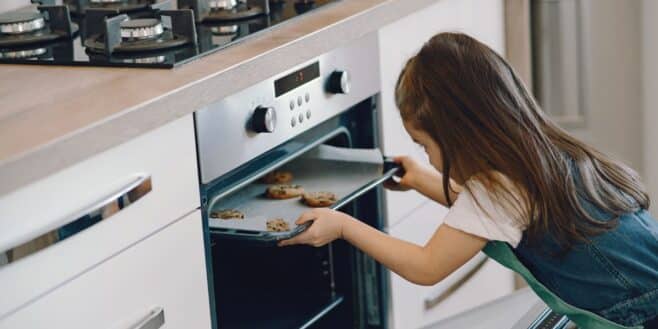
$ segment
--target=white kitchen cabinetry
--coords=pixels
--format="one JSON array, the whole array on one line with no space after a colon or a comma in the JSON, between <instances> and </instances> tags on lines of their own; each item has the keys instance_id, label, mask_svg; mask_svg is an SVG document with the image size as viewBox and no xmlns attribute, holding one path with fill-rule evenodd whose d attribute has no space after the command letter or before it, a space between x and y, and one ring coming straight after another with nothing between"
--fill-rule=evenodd
<instances>
[{"instance_id":1,"label":"white kitchen cabinetry","mask_svg":"<svg viewBox=\"0 0 658 329\"><path fill-rule=\"evenodd\" d=\"M410 329L422 327L508 294L513 291L513 278L508 270L492 260L488 260L484 254L480 253L466 264L439 283L433 286L422 286L413 284L391 272L391 289L392 327L398 329ZM429 240L447 212L446 208L431 201L424 203L404 220L391 229L389 233L393 236L416 244L423 245ZM465 283L459 285L459 281L473 270L477 270ZM432 300L443 295L448 296L437 303ZM453 293L447 292L454 286L459 286ZM477 269L479 262L486 260L483 266Z\"/></svg>"},{"instance_id":2,"label":"white kitchen cabinetry","mask_svg":"<svg viewBox=\"0 0 658 329\"><path fill-rule=\"evenodd\" d=\"M171 328L210 328L210 313L206 275L201 215L199 210L175 222L71 281L65 284L19 311L0 321L0 329L17 328L28 329L35 328L65 328L69 329L110 328L114 329ZM41 275L47 275L48 271L44 270ZM155 325L164 321L161 326Z\"/></svg>"},{"instance_id":3,"label":"white kitchen cabinetry","mask_svg":"<svg viewBox=\"0 0 658 329\"><path fill-rule=\"evenodd\" d=\"M94 225L54 244L46 243L46 248L0 267L0 319L18 310L80 274L107 260L138 241L198 208L200 203L199 198L196 156L192 115L182 118L9 194L0 197L0 253L21 245L45 234L62 237L60 228L75 218L79 218L106 200L114 198L139 182L149 182L141 192L142 196L133 203ZM123 299L111 299L114 304L128 302ZM172 247L185 242L182 236ZM166 255L170 252L171 247L160 251ZM40 319L45 324L51 321L45 317ZM112 286L107 282L98 282L102 286Z\"/></svg>"},{"instance_id":4,"label":"white kitchen cabinetry","mask_svg":"<svg viewBox=\"0 0 658 329\"><path fill-rule=\"evenodd\" d=\"M414 144L403 128L394 100L394 89L400 71L408 59L415 54L430 37L440 32L464 32L480 40L498 52L504 54L504 9L502 0L440 0L429 7L386 26L379 31L381 78L381 95L379 111L380 130L383 151L388 155L407 154L421 161L428 161L422 149ZM489 260L465 283L447 298L432 307L426 307L426 300L430 301L461 279L486 256L480 255L443 281L432 287L416 286L391 272L391 323L395 329L418 328L489 301L513 291L513 276L511 272ZM389 234L422 245L426 243L448 210L415 192L400 192L386 191L384 195L386 202L386 218Z\"/></svg>"}]
</instances>

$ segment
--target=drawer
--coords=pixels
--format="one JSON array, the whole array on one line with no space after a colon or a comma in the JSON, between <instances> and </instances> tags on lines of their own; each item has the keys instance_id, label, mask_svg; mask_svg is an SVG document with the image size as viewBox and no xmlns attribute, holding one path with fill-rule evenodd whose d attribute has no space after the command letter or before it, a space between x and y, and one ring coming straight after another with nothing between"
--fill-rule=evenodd
<instances>
[{"instance_id":1,"label":"drawer","mask_svg":"<svg viewBox=\"0 0 658 329\"><path fill-rule=\"evenodd\" d=\"M92 269L0 321L0 328L65 328L69 329L108 328L124 329L133 328L200 328L210 328L210 313L200 210L177 221ZM164 323L160 326L154 325L164 318ZM139 326L139 322L152 325Z\"/></svg>"},{"instance_id":2,"label":"drawer","mask_svg":"<svg viewBox=\"0 0 658 329\"><path fill-rule=\"evenodd\" d=\"M390 278L391 290L391 312L393 328L404 329L419 328L505 295L513 291L513 273L491 260L487 260L485 254L481 253L468 262L441 282L431 287L415 285L393 273ZM418 244L423 245L429 240L447 212L446 208L429 200L392 228L389 232L392 236ZM451 292L454 287L459 287ZM483 259L487 261L482 264Z\"/></svg>"},{"instance_id":3,"label":"drawer","mask_svg":"<svg viewBox=\"0 0 658 329\"><path fill-rule=\"evenodd\" d=\"M199 197L193 124L191 114L75 165L53 175L4 196L0 200L0 261L14 260L6 265L0 265L0 289L3 293L0 303L0 318L86 270L118 253L130 245L199 207Z\"/></svg>"}]
</instances>

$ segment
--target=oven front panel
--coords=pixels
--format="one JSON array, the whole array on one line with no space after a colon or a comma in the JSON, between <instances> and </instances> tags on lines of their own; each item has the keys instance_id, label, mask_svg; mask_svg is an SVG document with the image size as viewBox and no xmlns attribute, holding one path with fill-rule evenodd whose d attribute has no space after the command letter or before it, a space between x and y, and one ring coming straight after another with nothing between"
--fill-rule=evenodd
<instances>
[{"instance_id":1,"label":"oven front panel","mask_svg":"<svg viewBox=\"0 0 658 329\"><path fill-rule=\"evenodd\" d=\"M295 246L279 248L274 245L259 243L237 235L233 239L209 229L207 220L204 224L212 237L209 262L211 266L211 298L217 328L330 328L379 329L387 327L386 300L388 295L385 269L371 258L344 241L337 241L322 248L313 248L306 246ZM314 129L273 148L270 152L287 154L290 143L315 145L314 141L319 141L323 144L346 148L377 148L375 125L377 95L346 110L340 115L322 123ZM277 166L289 158L283 156L273 161L266 161L259 157L220 177L213 184L215 188L205 189L207 200L215 200L214 194L226 195L219 199L238 197L247 186L241 183L253 184L257 176L265 173L267 166ZM348 213L378 229L383 229L381 190L376 187L372 187L355 199L341 207L341 211ZM300 154L288 163L292 166L305 155ZM205 220L213 201L204 205ZM318 175L339 175L335 172L319 172ZM308 133L313 133L315 138L309 138ZM246 210L237 205L235 209Z\"/></svg>"},{"instance_id":2,"label":"oven front panel","mask_svg":"<svg viewBox=\"0 0 658 329\"><path fill-rule=\"evenodd\" d=\"M293 138L342 113L351 107L377 93L380 86L378 66L378 46L376 34L370 34L356 42L311 60L200 110L195 113L201 183L206 184L275 147ZM341 87L350 89L348 93L336 93ZM256 132L270 129L272 132ZM342 77L342 86L340 73L346 73Z\"/></svg>"}]
</instances>

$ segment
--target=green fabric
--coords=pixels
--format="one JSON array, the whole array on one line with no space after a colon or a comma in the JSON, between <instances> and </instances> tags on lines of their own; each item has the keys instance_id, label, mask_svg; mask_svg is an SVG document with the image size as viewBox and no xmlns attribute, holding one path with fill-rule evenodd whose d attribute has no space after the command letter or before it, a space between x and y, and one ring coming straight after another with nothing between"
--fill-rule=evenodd
<instances>
[{"instance_id":1,"label":"green fabric","mask_svg":"<svg viewBox=\"0 0 658 329\"><path fill-rule=\"evenodd\" d=\"M642 326L630 327L626 327L615 323L589 311L577 308L565 302L549 290L535 278L533 274L520 262L507 243L496 241L490 241L483 250L488 256L504 266L512 270L522 276L535 293L556 313L565 315L580 328L587 329L639 329L643 328Z\"/></svg>"}]
</instances>

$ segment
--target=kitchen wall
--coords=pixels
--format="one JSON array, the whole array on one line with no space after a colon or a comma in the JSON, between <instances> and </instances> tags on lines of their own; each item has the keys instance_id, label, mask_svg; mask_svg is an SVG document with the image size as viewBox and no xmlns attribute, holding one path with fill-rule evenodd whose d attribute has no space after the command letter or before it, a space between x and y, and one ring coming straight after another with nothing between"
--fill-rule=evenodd
<instances>
[{"instance_id":1,"label":"kitchen wall","mask_svg":"<svg viewBox=\"0 0 658 329\"><path fill-rule=\"evenodd\" d=\"M588 93L590 101L589 125L576 134L606 152L621 159L639 171L652 198L658 201L658 131L656 127L658 120L658 41L655 34L658 30L658 1L653 0L631 1L603 0L585 0L587 9L585 18L587 27L589 58ZM652 211L653 215L658 217L658 209L655 202Z\"/></svg>"},{"instance_id":2,"label":"kitchen wall","mask_svg":"<svg viewBox=\"0 0 658 329\"><path fill-rule=\"evenodd\" d=\"M641 3L641 28L642 52L641 57L643 92L643 102L644 172L645 179L650 194L654 199L653 215L657 215L655 201L658 196L658 130L655 128L658 123L658 64L655 59L658 58L658 38L656 38L656 32L658 32L658 1L652 0L643 0Z\"/></svg>"},{"instance_id":3,"label":"kitchen wall","mask_svg":"<svg viewBox=\"0 0 658 329\"><path fill-rule=\"evenodd\" d=\"M585 77L586 87L584 91L588 102L585 127L572 129L573 133L599 149L623 161L644 175L643 147L644 141L643 137L642 78L641 48L642 44L641 31L642 1L594 0L582 0L584 5L583 15L584 45L586 72ZM658 9L658 4L653 0L643 1Z\"/></svg>"}]
</instances>

